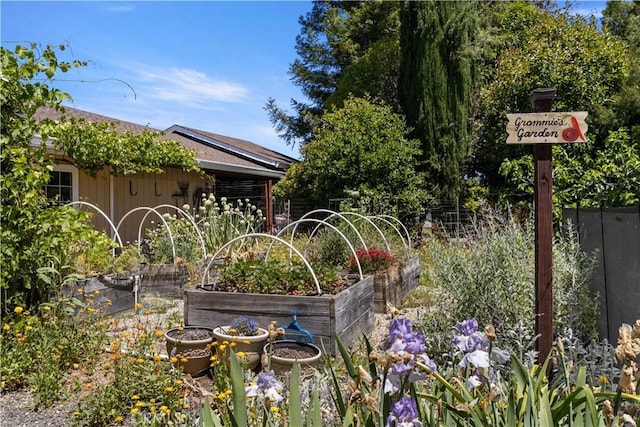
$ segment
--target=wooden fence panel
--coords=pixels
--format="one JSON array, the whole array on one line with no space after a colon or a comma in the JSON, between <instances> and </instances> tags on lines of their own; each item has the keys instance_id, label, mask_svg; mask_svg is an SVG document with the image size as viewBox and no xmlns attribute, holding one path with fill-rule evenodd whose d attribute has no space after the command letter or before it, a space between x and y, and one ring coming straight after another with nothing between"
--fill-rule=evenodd
<instances>
[{"instance_id":1,"label":"wooden fence panel","mask_svg":"<svg viewBox=\"0 0 640 427\"><path fill-rule=\"evenodd\" d=\"M595 252L597 262L590 287L600 295L601 313L599 332L601 337L615 343L621 323L633 324L640 316L640 208L635 208L565 209L563 218L570 219L578 226L581 250L590 254Z\"/></svg>"}]
</instances>

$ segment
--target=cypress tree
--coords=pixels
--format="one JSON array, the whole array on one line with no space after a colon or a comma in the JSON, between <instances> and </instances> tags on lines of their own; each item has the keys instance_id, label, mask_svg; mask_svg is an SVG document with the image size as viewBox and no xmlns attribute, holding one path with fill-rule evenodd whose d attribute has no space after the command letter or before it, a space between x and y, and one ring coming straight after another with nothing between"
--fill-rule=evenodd
<instances>
[{"instance_id":1,"label":"cypress tree","mask_svg":"<svg viewBox=\"0 0 640 427\"><path fill-rule=\"evenodd\" d=\"M464 161L469 152L470 140L469 120L473 85L473 62L471 56L471 47L476 29L475 2L427 0L417 2L407 1L403 4L401 15L401 54L399 80L399 91L400 103L409 125L414 128L413 136L421 141L422 151L422 168L443 197L456 197L460 192Z\"/></svg>"}]
</instances>

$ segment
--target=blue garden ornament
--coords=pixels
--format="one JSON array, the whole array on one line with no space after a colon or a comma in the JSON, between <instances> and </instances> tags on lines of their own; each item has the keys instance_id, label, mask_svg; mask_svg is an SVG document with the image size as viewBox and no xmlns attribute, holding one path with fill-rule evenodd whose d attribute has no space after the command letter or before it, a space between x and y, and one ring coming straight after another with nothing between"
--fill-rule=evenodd
<instances>
[{"instance_id":1,"label":"blue garden ornament","mask_svg":"<svg viewBox=\"0 0 640 427\"><path fill-rule=\"evenodd\" d=\"M294 309L291 313L293 320L289 325L283 328L285 331L285 335L279 337L279 339L292 340L303 343L313 343L313 338L310 332L302 328L299 324L297 320L297 313Z\"/></svg>"}]
</instances>

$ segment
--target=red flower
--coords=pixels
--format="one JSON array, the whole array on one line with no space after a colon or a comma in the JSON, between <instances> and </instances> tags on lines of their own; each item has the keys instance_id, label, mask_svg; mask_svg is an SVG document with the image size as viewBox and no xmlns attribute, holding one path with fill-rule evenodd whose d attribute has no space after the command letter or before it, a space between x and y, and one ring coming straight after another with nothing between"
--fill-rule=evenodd
<instances>
[{"instance_id":1,"label":"red flower","mask_svg":"<svg viewBox=\"0 0 640 427\"><path fill-rule=\"evenodd\" d=\"M378 248L372 247L367 249L363 248L358 248L356 251L356 255L361 267L363 273L372 273L386 269L396 263L395 258L388 251ZM349 259L348 268L349 272L358 272L358 268L355 257L352 254Z\"/></svg>"}]
</instances>

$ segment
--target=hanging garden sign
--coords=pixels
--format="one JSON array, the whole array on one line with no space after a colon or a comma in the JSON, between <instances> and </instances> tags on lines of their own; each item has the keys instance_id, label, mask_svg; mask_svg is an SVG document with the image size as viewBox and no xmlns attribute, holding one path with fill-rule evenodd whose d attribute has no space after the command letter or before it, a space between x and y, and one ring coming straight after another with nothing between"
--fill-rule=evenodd
<instances>
[{"instance_id":1,"label":"hanging garden sign","mask_svg":"<svg viewBox=\"0 0 640 427\"><path fill-rule=\"evenodd\" d=\"M586 135L588 127L585 121L588 114L587 112L549 112L547 113L526 113L508 114L506 115L509 121L507 127L508 137L506 143L511 144L563 143L568 143L587 142Z\"/></svg>"}]
</instances>

